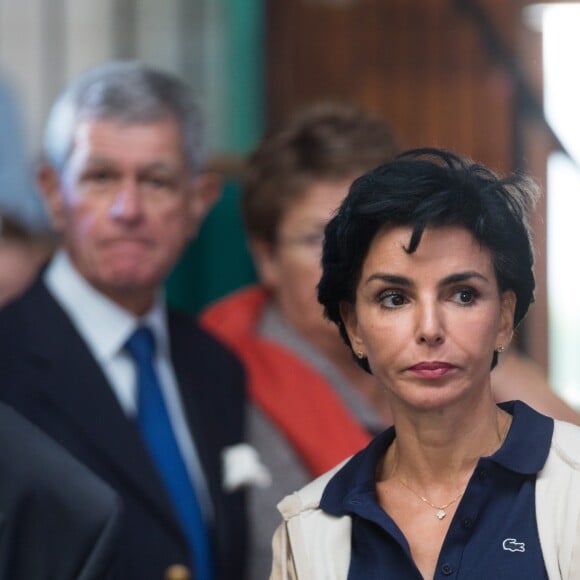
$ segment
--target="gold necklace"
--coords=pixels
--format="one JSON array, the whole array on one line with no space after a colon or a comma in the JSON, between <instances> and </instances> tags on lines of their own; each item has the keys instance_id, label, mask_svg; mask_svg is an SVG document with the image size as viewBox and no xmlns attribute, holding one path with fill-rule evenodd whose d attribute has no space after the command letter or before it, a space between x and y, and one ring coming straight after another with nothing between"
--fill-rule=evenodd
<instances>
[{"instance_id":1,"label":"gold necklace","mask_svg":"<svg viewBox=\"0 0 580 580\"><path fill-rule=\"evenodd\" d=\"M407 489L415 495L422 501L431 507L436 510L435 517L442 521L446 517L447 513L445 510L450 506L457 502L463 495L464 491L461 492L447 503L442 506L438 506L433 503L427 498L419 494L406 483L403 479L396 475L397 480ZM500 448L506 437L510 422L508 417L502 433L500 433L499 418L496 424L496 430ZM395 459L394 466L391 472L391 477L394 475L398 466L398 445L395 448Z\"/></svg>"},{"instance_id":2,"label":"gold necklace","mask_svg":"<svg viewBox=\"0 0 580 580\"><path fill-rule=\"evenodd\" d=\"M445 510L459 500L462 496L464 492L461 492L449 502L442 506L438 506L434 504L427 498L421 495L411 488L404 480L397 476L397 480L406 488L419 498L422 501L431 507L437 510L434 516L441 520L446 517L447 513Z\"/></svg>"}]
</instances>

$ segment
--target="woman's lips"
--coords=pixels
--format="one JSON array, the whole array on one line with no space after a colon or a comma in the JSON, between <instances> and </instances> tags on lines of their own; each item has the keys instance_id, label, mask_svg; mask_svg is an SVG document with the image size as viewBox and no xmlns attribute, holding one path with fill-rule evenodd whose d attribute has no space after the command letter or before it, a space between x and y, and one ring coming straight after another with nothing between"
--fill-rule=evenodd
<instances>
[{"instance_id":1,"label":"woman's lips","mask_svg":"<svg viewBox=\"0 0 580 580\"><path fill-rule=\"evenodd\" d=\"M438 361L431 361L427 362L421 362L409 368L409 371L422 378L439 378L453 371L456 367L452 364Z\"/></svg>"}]
</instances>

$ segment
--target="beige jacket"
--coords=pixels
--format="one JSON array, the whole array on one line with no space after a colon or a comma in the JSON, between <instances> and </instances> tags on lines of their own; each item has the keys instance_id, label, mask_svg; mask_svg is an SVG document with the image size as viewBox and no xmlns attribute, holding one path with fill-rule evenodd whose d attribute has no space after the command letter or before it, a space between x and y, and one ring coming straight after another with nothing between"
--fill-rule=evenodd
<instances>
[{"instance_id":1,"label":"beige jacket","mask_svg":"<svg viewBox=\"0 0 580 580\"><path fill-rule=\"evenodd\" d=\"M346 580L349 571L351 538L351 521L349 516L339 517L329 516L319 509L319 501L328 482L340 468L341 464L298 491L282 500L277 506L284 520L274 535L273 544L273 567L270 580ZM549 455L544 467L538 474L536 482L536 513L543 556L550 579L580 580L580 428L567 423L556 421Z\"/></svg>"}]
</instances>

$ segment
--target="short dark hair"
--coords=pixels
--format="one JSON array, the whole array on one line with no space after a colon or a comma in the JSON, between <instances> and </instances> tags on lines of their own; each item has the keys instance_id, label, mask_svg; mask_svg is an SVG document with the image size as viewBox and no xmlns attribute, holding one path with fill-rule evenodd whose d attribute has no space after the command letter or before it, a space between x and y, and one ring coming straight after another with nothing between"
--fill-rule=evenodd
<instances>
[{"instance_id":1,"label":"short dark hair","mask_svg":"<svg viewBox=\"0 0 580 580\"><path fill-rule=\"evenodd\" d=\"M354 104L329 102L320 102L302 109L280 127L268 133L261 143L248 159L243 177L242 211L246 229L250 238L259 239L271 244L275 243L280 222L290 206L300 199L310 185L322 181L330 181L354 178L379 164L392 159L398 151L392 132L386 122Z\"/></svg>"},{"instance_id":2,"label":"short dark hair","mask_svg":"<svg viewBox=\"0 0 580 580\"><path fill-rule=\"evenodd\" d=\"M500 291L513 290L516 296L514 329L523 318L534 299L535 279L533 269L534 260L528 216L535 205L538 194L538 187L528 176L518 173L502 179L487 168L448 151L430 148L405 151L393 160L366 173L353 183L338 212L326 227L322 259L322 275L318 288L318 298L324 309L326 317L338 325L343 339L351 346L338 308L342 301L354 303L361 270L371 242L379 230L392 226L407 226L413 229L406 252L412 253L418 248L425 227L459 226L468 230L480 244L491 252L495 273ZM360 364L368 371L368 362L364 358ZM498 361L496 353L491 367Z\"/></svg>"}]
</instances>

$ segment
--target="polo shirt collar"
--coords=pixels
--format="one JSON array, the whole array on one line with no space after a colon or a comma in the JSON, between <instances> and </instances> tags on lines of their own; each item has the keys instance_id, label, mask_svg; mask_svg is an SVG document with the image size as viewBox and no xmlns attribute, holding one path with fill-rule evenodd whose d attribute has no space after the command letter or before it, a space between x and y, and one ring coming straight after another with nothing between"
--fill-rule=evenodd
<instances>
[{"instance_id":1,"label":"polo shirt collar","mask_svg":"<svg viewBox=\"0 0 580 580\"><path fill-rule=\"evenodd\" d=\"M553 419L539 413L521 401L511 401L504 403L500 403L498 406L513 416L512 424L503 445L490 459L508 470L525 475L537 474L544 466L547 459L551 444L554 426Z\"/></svg>"},{"instance_id":2,"label":"polo shirt collar","mask_svg":"<svg viewBox=\"0 0 580 580\"><path fill-rule=\"evenodd\" d=\"M535 474L542 469L547 459L551 443L554 424L553 420L537 412L521 401L513 401L497 405L514 417L503 445L495 454L488 458L492 461L513 472L525 475ZM358 453L339 470L328 483L323 493L320 504L322 510L332 515L341 516L351 513L350 500L357 495L374 491L376 466L395 437L395 427L391 427L371 441L367 447Z\"/></svg>"}]
</instances>

